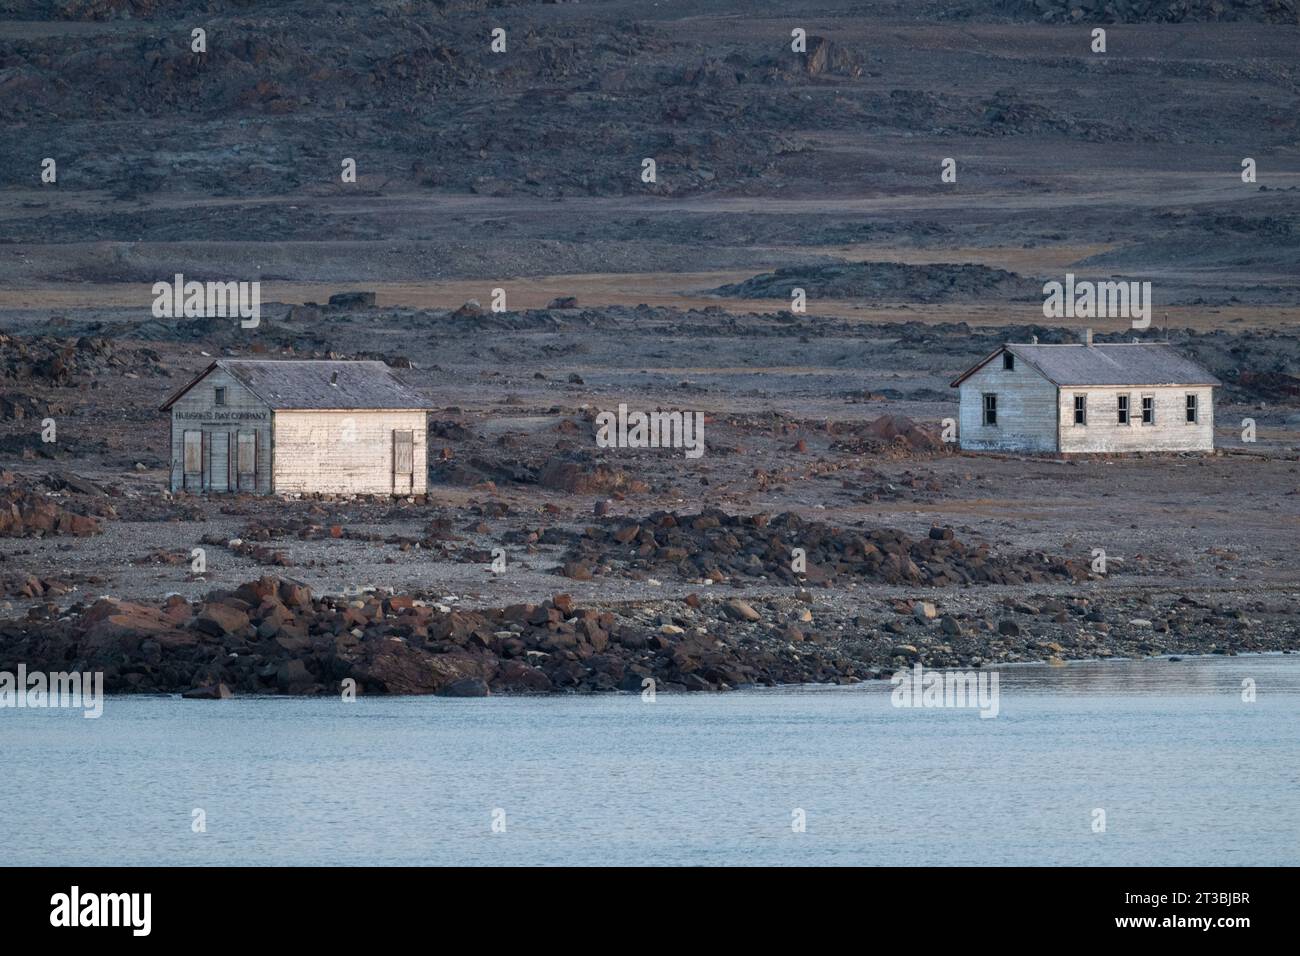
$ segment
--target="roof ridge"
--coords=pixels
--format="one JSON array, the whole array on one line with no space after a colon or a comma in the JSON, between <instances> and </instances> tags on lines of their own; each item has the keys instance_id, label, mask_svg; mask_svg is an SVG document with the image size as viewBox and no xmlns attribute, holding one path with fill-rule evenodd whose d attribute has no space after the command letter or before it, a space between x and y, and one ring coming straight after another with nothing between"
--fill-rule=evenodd
<instances>
[{"instance_id":1,"label":"roof ridge","mask_svg":"<svg viewBox=\"0 0 1300 956\"><path fill-rule=\"evenodd\" d=\"M323 364L327 363L350 364L381 364L388 365L385 361L377 359L303 359L299 358L285 359L276 359L272 358L262 359L226 357L215 360L219 363L230 362L249 362L286 364L292 362L299 362L309 364Z\"/></svg>"}]
</instances>

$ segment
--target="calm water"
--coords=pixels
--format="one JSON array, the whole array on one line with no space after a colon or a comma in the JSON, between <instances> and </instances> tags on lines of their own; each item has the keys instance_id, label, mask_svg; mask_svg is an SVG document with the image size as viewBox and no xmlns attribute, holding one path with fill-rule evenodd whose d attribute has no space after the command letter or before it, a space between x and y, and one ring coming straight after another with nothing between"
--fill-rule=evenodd
<instances>
[{"instance_id":1,"label":"calm water","mask_svg":"<svg viewBox=\"0 0 1300 956\"><path fill-rule=\"evenodd\" d=\"M981 720L974 711L895 709L886 682L849 688L810 688L660 697L651 705L632 695L579 698L408 699L183 701L175 698L112 698L98 721L67 711L0 710L0 830L7 864L1300 864L1300 655L1009 668L1001 672L1001 716ZM207 833L191 832L192 809L206 811ZM1258 700L1241 702L1242 678L1256 681ZM793 809L806 811L807 832L791 832ZM1106 833L1092 832L1093 808L1106 810ZM505 810L505 833L491 832L495 808Z\"/></svg>"}]
</instances>

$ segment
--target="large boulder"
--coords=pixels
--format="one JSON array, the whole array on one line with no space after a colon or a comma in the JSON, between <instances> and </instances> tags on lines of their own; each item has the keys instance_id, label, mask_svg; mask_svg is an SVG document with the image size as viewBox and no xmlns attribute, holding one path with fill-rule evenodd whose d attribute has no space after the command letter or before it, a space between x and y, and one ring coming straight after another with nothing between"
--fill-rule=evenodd
<instances>
[{"instance_id":1,"label":"large boulder","mask_svg":"<svg viewBox=\"0 0 1300 956\"><path fill-rule=\"evenodd\" d=\"M281 580L273 575L265 575L257 581L246 582L238 587L234 592L235 596L253 607L257 607L269 599L279 603L280 597Z\"/></svg>"},{"instance_id":2,"label":"large boulder","mask_svg":"<svg viewBox=\"0 0 1300 956\"><path fill-rule=\"evenodd\" d=\"M218 637L229 634L235 635L242 634L249 626L249 617L246 612L227 603L209 603L204 605L195 619L193 627L197 630Z\"/></svg>"},{"instance_id":3,"label":"large boulder","mask_svg":"<svg viewBox=\"0 0 1300 956\"><path fill-rule=\"evenodd\" d=\"M371 692L393 694L433 694L454 681L467 677L482 677L482 667L475 659L458 654L433 654L399 640L380 639L367 641L362 645L360 657L353 665L352 674L359 684Z\"/></svg>"},{"instance_id":4,"label":"large boulder","mask_svg":"<svg viewBox=\"0 0 1300 956\"><path fill-rule=\"evenodd\" d=\"M316 683L315 679L301 659L293 659L281 663L277 669L275 676L277 686L283 693L301 693Z\"/></svg>"},{"instance_id":5,"label":"large boulder","mask_svg":"<svg viewBox=\"0 0 1300 956\"><path fill-rule=\"evenodd\" d=\"M941 450L944 446L941 438L918 424L907 416L887 414L877 418L866 427L865 433L888 443L900 444L912 451L921 452L932 452Z\"/></svg>"},{"instance_id":6,"label":"large boulder","mask_svg":"<svg viewBox=\"0 0 1300 956\"><path fill-rule=\"evenodd\" d=\"M451 697L489 697L490 691L486 682L477 677L466 677L451 682L443 686L436 692L438 696Z\"/></svg>"},{"instance_id":7,"label":"large boulder","mask_svg":"<svg viewBox=\"0 0 1300 956\"><path fill-rule=\"evenodd\" d=\"M100 523L96 518L82 515L66 510L46 496L34 491L24 491L14 489L0 495L0 537L21 537L55 535L87 536L101 532Z\"/></svg>"},{"instance_id":8,"label":"large boulder","mask_svg":"<svg viewBox=\"0 0 1300 956\"><path fill-rule=\"evenodd\" d=\"M553 688L552 682L544 671L518 660L506 660L501 663L497 674L491 686L498 692L514 693L549 693Z\"/></svg>"},{"instance_id":9,"label":"large boulder","mask_svg":"<svg viewBox=\"0 0 1300 956\"><path fill-rule=\"evenodd\" d=\"M279 586L279 599L286 605L292 608L303 609L310 609L312 605L312 593L306 585L289 580L281 580Z\"/></svg>"},{"instance_id":10,"label":"large boulder","mask_svg":"<svg viewBox=\"0 0 1300 956\"><path fill-rule=\"evenodd\" d=\"M135 643L144 638L152 637L164 646L183 646L197 642L194 636L178 629L175 623L164 611L138 604L120 601L112 598L100 598L81 619L82 645L89 650L100 649L125 643Z\"/></svg>"}]
</instances>

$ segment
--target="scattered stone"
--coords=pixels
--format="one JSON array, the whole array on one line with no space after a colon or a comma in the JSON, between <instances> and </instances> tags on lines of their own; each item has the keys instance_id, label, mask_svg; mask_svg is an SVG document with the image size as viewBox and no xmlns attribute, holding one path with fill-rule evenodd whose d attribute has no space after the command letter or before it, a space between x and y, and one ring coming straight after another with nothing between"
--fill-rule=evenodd
<instances>
[{"instance_id":1,"label":"scattered stone","mask_svg":"<svg viewBox=\"0 0 1300 956\"><path fill-rule=\"evenodd\" d=\"M574 580L585 581L591 580L593 576L591 570L585 563L579 562L566 562L563 566L562 573L564 576Z\"/></svg>"},{"instance_id":2,"label":"scattered stone","mask_svg":"<svg viewBox=\"0 0 1300 956\"><path fill-rule=\"evenodd\" d=\"M1020 555L994 555L985 545L970 546L951 537L914 539L893 528L845 529L808 521L795 514L740 516L713 509L695 515L660 511L636 521L618 517L579 532L553 532L554 539L567 538L573 543L564 560L608 573L610 569L633 576L670 568L684 581L710 580L717 582L740 577L762 577L793 585L805 581L822 585L845 577L888 584L958 585L975 584L1028 584L1087 579L1087 568L1080 563L1035 553ZM790 568L789 547L796 545L805 551L807 566L801 574Z\"/></svg>"},{"instance_id":3,"label":"scattered stone","mask_svg":"<svg viewBox=\"0 0 1300 956\"><path fill-rule=\"evenodd\" d=\"M10 489L0 493L0 537L38 537L62 535L87 536L100 533L102 529L97 518L76 513L67 509L50 498L38 492L18 489Z\"/></svg>"},{"instance_id":4,"label":"scattered stone","mask_svg":"<svg viewBox=\"0 0 1300 956\"><path fill-rule=\"evenodd\" d=\"M730 617L736 620L755 622L761 620L761 615L748 603L737 599L726 602L724 606L724 612Z\"/></svg>"}]
</instances>

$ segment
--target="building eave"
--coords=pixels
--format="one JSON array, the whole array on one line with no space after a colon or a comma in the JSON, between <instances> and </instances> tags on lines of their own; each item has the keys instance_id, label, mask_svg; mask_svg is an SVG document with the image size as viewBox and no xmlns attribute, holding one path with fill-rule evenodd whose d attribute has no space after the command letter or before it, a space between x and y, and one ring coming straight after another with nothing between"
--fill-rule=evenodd
<instances>
[{"instance_id":1,"label":"building eave","mask_svg":"<svg viewBox=\"0 0 1300 956\"><path fill-rule=\"evenodd\" d=\"M1031 367L1045 380L1060 389L1060 384L1051 379L1035 362L1016 352L1012 344L1007 343L1000 346L994 351L971 367L950 383L950 388L959 387L961 383L984 367L991 361L1004 352L1010 352L1019 360Z\"/></svg>"},{"instance_id":2,"label":"building eave","mask_svg":"<svg viewBox=\"0 0 1300 956\"><path fill-rule=\"evenodd\" d=\"M218 361L213 361L196 377L166 400L160 408L160 411L167 411L181 398L196 385L210 374L218 365Z\"/></svg>"},{"instance_id":3,"label":"building eave","mask_svg":"<svg viewBox=\"0 0 1300 956\"><path fill-rule=\"evenodd\" d=\"M340 412L347 412L351 414L410 412L430 413L433 409L414 406L383 408L359 408L341 405L336 407L323 408L319 407L296 407L277 405L269 407L273 413L315 413L332 414Z\"/></svg>"}]
</instances>

